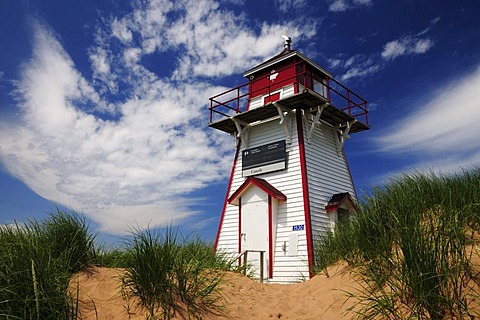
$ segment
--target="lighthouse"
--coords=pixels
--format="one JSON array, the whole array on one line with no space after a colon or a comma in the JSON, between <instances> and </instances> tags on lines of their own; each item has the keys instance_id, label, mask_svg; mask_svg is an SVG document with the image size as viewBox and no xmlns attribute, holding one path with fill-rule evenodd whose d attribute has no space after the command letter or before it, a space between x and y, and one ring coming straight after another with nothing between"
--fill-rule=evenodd
<instances>
[{"instance_id":1,"label":"lighthouse","mask_svg":"<svg viewBox=\"0 0 480 320\"><path fill-rule=\"evenodd\" d=\"M239 264L248 264L255 279L272 283L293 283L312 277L315 239L327 230L334 230L335 226L350 217L355 211L356 194L343 148L346 140L352 134L369 129L367 103L364 99L339 82L326 70L300 52L291 49L291 37L284 36L285 41L284 48L279 54L245 72L246 83L221 93L210 98L210 127L235 136L237 144L215 243L215 250L237 259Z\"/></svg>"}]
</instances>

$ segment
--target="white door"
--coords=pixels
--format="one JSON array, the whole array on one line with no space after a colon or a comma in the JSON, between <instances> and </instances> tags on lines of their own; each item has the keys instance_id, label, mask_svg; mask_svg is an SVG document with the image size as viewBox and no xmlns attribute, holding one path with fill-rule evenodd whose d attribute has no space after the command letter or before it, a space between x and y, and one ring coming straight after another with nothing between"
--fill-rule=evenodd
<instances>
[{"instance_id":1,"label":"white door","mask_svg":"<svg viewBox=\"0 0 480 320\"><path fill-rule=\"evenodd\" d=\"M263 266L264 272L263 274L265 279L267 277L268 247L269 240L268 237L268 204L264 201L259 201L242 204L241 216L242 236L242 251L247 250L264 251ZM248 262L251 266L255 277L260 278L260 252L248 252Z\"/></svg>"}]
</instances>

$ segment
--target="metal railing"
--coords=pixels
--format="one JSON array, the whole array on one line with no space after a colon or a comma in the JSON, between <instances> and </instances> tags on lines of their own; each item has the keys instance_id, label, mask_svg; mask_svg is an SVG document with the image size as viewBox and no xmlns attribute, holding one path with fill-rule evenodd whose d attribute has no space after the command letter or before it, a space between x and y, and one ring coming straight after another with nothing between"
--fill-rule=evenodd
<instances>
[{"instance_id":1,"label":"metal railing","mask_svg":"<svg viewBox=\"0 0 480 320\"><path fill-rule=\"evenodd\" d=\"M245 276L247 274L248 264L248 253L250 252L254 253L255 252L260 254L260 261L259 259L260 264L259 273L260 271L259 279L261 283L263 283L264 275L264 259L265 251L259 250L245 250L239 254L239 255L234 259L239 261L242 272Z\"/></svg>"},{"instance_id":2,"label":"metal railing","mask_svg":"<svg viewBox=\"0 0 480 320\"><path fill-rule=\"evenodd\" d=\"M288 68L294 68L296 71L294 75L273 83L269 80L267 85L252 91L252 88L255 83L263 79L269 78L272 75L266 75L216 95L210 98L210 123L221 120L226 117L230 117L248 110L251 99L259 97L268 97L283 87L294 85L297 94L302 89L307 89L312 90L321 95L332 105L367 125L368 125L368 120L367 101L362 98L357 94L336 80L327 76L322 78L308 70L306 61L302 61L275 71L279 73Z\"/></svg>"}]
</instances>

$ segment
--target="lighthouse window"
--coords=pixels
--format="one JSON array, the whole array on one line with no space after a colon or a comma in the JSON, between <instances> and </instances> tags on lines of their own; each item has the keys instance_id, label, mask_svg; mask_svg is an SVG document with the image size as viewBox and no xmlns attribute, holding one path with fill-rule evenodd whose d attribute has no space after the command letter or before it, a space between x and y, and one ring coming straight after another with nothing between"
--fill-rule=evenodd
<instances>
[{"instance_id":1,"label":"lighthouse window","mask_svg":"<svg viewBox=\"0 0 480 320\"><path fill-rule=\"evenodd\" d=\"M321 82L315 79L314 78L313 83L314 91L320 94L325 97L326 95L326 88L324 84L324 83Z\"/></svg>"},{"instance_id":2,"label":"lighthouse window","mask_svg":"<svg viewBox=\"0 0 480 320\"><path fill-rule=\"evenodd\" d=\"M337 222L339 226L348 222L349 218L349 210L347 209L342 208L338 208L337 211Z\"/></svg>"}]
</instances>

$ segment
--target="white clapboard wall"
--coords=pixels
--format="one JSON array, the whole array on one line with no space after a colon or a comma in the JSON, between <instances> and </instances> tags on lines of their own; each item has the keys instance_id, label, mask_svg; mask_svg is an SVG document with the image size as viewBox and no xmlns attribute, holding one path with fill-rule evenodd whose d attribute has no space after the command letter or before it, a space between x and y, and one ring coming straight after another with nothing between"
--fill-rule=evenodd
<instances>
[{"instance_id":1,"label":"white clapboard wall","mask_svg":"<svg viewBox=\"0 0 480 320\"><path fill-rule=\"evenodd\" d=\"M258 175L284 194L288 200L279 202L274 230L275 237L274 250L273 279L267 280L272 283L287 283L298 282L309 278L306 229L293 230L294 226L305 225L305 215L302 184L302 176L296 122L292 121L291 140L286 146L287 152L287 169L279 171ZM354 196L354 189L343 152L338 149L336 132L327 124L317 125L309 141L305 133L304 139L306 162L306 170L308 182L312 231L313 237L330 227L330 222L325 210L326 205L334 193L347 192ZM238 255L239 241L239 206L227 204L219 231L217 251L227 253L233 257ZM279 123L279 118L274 118L252 126L248 148L260 146L287 138L284 129ZM242 151L245 147L242 143L240 152L238 152L230 189L227 195L228 199L242 184L246 180L242 175ZM303 125L310 121L303 117ZM308 132L305 127L302 132Z\"/></svg>"}]
</instances>

